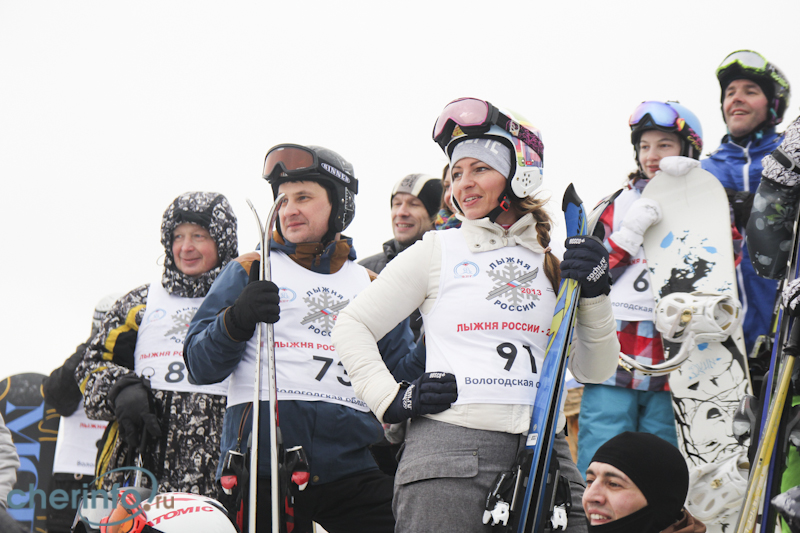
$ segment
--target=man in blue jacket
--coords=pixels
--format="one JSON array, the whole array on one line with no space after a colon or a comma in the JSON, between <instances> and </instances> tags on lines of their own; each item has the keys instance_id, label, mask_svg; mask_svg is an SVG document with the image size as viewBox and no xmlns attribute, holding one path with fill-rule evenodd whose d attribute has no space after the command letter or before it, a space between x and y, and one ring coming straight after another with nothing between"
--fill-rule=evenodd
<instances>
[{"instance_id":1,"label":"man in blue jacket","mask_svg":"<svg viewBox=\"0 0 800 533\"><path fill-rule=\"evenodd\" d=\"M790 97L789 82L780 70L755 51L739 50L725 58L716 73L721 89L721 110L729 133L723 137L720 147L702 162L702 167L715 175L726 189L732 208L732 221L743 236L752 205L753 197L761 179L762 159L780 144L782 136L776 133L775 126L781 122ZM759 277L755 272L745 246L737 273L739 295L745 314L743 327L747 351L750 353L759 335L769 334L777 286L775 281Z\"/></svg>"},{"instance_id":2,"label":"man in blue jacket","mask_svg":"<svg viewBox=\"0 0 800 533\"><path fill-rule=\"evenodd\" d=\"M279 420L285 449L301 445L308 457L310 480L304 491L295 491L295 532L309 531L311 519L330 532L392 532L395 524L391 509L393 478L379 471L367 447L383 438L383 430L364 402L357 398L329 337L339 311L371 282L371 272L356 263L352 240L340 234L353 219L358 186L351 165L335 152L321 147L283 144L272 148L265 158L264 177L271 184L275 198L282 192L287 196L279 211L278 227L270 239L272 282L257 280L259 253L251 252L235 260L221 272L189 327L184 353L191 377L199 383L214 383L231 376L222 439L222 457L230 450L245 451L250 430L256 346L256 327L259 322L275 323L275 343ZM398 379L416 379L424 370L424 353L415 359L411 332L407 320L381 338L380 350ZM270 531L269 480L269 446L259 446L259 499L257 521L258 531ZM260 425L260 443L268 443L268 423ZM260 397L268 399L267 378ZM262 412L268 412L268 401L262 400Z\"/></svg>"}]
</instances>

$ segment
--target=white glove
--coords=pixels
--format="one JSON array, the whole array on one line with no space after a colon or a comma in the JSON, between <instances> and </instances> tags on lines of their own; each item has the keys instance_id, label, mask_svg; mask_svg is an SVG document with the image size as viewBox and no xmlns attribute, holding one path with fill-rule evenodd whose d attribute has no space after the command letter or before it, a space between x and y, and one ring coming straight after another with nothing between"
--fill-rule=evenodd
<instances>
[{"instance_id":1,"label":"white glove","mask_svg":"<svg viewBox=\"0 0 800 533\"><path fill-rule=\"evenodd\" d=\"M796 316L800 315L800 307L797 306L800 304L800 278L797 278L785 286L782 295L783 303L784 307L792 316Z\"/></svg>"},{"instance_id":2,"label":"white glove","mask_svg":"<svg viewBox=\"0 0 800 533\"><path fill-rule=\"evenodd\" d=\"M640 198L633 202L623 218L620 229L612 233L610 240L625 251L632 256L637 253L643 242L643 235L651 225L658 223L662 217L661 209L657 201L648 198Z\"/></svg>"},{"instance_id":3,"label":"white glove","mask_svg":"<svg viewBox=\"0 0 800 533\"><path fill-rule=\"evenodd\" d=\"M669 156L661 159L659 165L661 170L673 176L684 176L692 170L701 166L700 161L692 158L681 156Z\"/></svg>"},{"instance_id":4,"label":"white glove","mask_svg":"<svg viewBox=\"0 0 800 533\"><path fill-rule=\"evenodd\" d=\"M781 159L780 164L773 154L769 154L762 159L763 170L762 173L763 178L770 180L788 187L794 187L800 184L800 116L784 131L784 138L779 147L779 151L783 154L777 154Z\"/></svg>"}]
</instances>

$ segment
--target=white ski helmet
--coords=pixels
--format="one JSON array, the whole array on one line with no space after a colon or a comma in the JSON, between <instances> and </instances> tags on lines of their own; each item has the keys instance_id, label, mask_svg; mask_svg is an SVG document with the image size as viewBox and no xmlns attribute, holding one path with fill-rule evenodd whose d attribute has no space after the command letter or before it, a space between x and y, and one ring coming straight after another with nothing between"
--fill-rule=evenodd
<instances>
[{"instance_id":1,"label":"white ski helmet","mask_svg":"<svg viewBox=\"0 0 800 533\"><path fill-rule=\"evenodd\" d=\"M453 156L453 151L458 144L469 139L491 139L500 142L510 150L511 158L511 170L508 176L506 189L499 199L501 206L508 201L509 195L518 199L528 198L541 186L543 179L543 155L544 149L541 132L522 116L507 110L498 108L487 101L474 98L461 98L449 103L444 109L434 125L433 138L449 158Z\"/></svg>"},{"instance_id":2,"label":"white ski helmet","mask_svg":"<svg viewBox=\"0 0 800 533\"><path fill-rule=\"evenodd\" d=\"M237 529L229 517L222 504L211 498L195 494L177 492L156 494L152 499L142 500L134 496L131 489L141 494L142 499L149 494L149 489L142 490L132 487L121 489L121 494L125 499L125 503L121 500L113 511L101 521L99 529L102 533L237 533Z\"/></svg>"},{"instance_id":3,"label":"white ski helmet","mask_svg":"<svg viewBox=\"0 0 800 533\"><path fill-rule=\"evenodd\" d=\"M114 304L124 293L112 293L105 296L100 300L97 303L94 310L92 324L92 336L94 336L100 328L104 317Z\"/></svg>"}]
</instances>

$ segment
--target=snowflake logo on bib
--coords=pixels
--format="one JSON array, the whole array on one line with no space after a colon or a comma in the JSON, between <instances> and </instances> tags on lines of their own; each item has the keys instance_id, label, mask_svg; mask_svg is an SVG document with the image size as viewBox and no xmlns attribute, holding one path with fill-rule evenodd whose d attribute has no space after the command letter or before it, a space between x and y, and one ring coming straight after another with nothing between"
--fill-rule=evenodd
<instances>
[{"instance_id":1,"label":"snowflake logo on bib","mask_svg":"<svg viewBox=\"0 0 800 533\"><path fill-rule=\"evenodd\" d=\"M308 325L308 328L318 334L329 337L338 316L338 312L349 304L349 299L343 299L343 296L332 290L325 287L320 287L307 292L303 300L309 308L310 312L301 320L301 325Z\"/></svg>"},{"instance_id":2,"label":"snowflake logo on bib","mask_svg":"<svg viewBox=\"0 0 800 533\"><path fill-rule=\"evenodd\" d=\"M181 344L184 342L188 329L190 323L198 308L185 308L176 312L172 317L173 325L164 335L165 337L170 338Z\"/></svg>"},{"instance_id":3,"label":"snowflake logo on bib","mask_svg":"<svg viewBox=\"0 0 800 533\"><path fill-rule=\"evenodd\" d=\"M491 262L486 273L494 283L492 290L488 293L486 300L494 300L494 304L505 310L520 311L525 311L536 307L535 301L540 299L541 290L529 287L537 277L539 268L530 270L530 265L519 259L508 257Z\"/></svg>"}]
</instances>

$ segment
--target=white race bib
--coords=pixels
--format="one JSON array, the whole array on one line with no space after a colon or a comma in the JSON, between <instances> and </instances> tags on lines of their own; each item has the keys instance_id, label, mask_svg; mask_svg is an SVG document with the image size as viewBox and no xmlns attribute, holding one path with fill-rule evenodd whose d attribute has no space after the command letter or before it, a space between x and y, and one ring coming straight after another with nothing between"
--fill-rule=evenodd
<instances>
[{"instance_id":1,"label":"white race bib","mask_svg":"<svg viewBox=\"0 0 800 533\"><path fill-rule=\"evenodd\" d=\"M429 314L423 316L426 334L426 371L445 371L456 375L458 386L458 404L482 403L528 405L533 403L546 348L556 296L544 271L544 256L520 246L507 247L491 251L472 253L467 246L461 230L452 229L437 234L441 242L442 256L439 295Z\"/></svg>"},{"instance_id":2,"label":"white race bib","mask_svg":"<svg viewBox=\"0 0 800 533\"><path fill-rule=\"evenodd\" d=\"M78 409L70 416L60 419L53 466L53 473L94 475L97 450L95 443L102 438L108 422L88 419L81 403Z\"/></svg>"},{"instance_id":3,"label":"white race bib","mask_svg":"<svg viewBox=\"0 0 800 533\"><path fill-rule=\"evenodd\" d=\"M615 319L627 321L654 321L654 309L655 305L652 294L650 275L643 248L641 246L635 256L631 257L630 264L622 274L613 283L609 297L611 301ZM618 230L621 226L622 220L632 204L642 196L637 189L625 189L614 202L614 216L612 232Z\"/></svg>"},{"instance_id":4,"label":"white race bib","mask_svg":"<svg viewBox=\"0 0 800 533\"><path fill-rule=\"evenodd\" d=\"M272 279L280 287L280 321L274 325L278 400L323 401L344 405L366 413L369 409L365 402L356 397L353 388L330 338L338 314L358 293L369 285L370 279L366 269L351 261L346 261L340 270L333 274L318 274L300 266L281 252L273 251L271 255ZM233 374L228 397L228 405L251 402L253 398L257 334L248 341L245 354ZM268 399L267 349L262 347L262 400ZM266 343L266 331L261 339Z\"/></svg>"},{"instance_id":5,"label":"white race bib","mask_svg":"<svg viewBox=\"0 0 800 533\"><path fill-rule=\"evenodd\" d=\"M186 298L169 295L159 281L150 285L145 312L138 333L134 355L136 375L149 377L153 389L173 391L225 395L228 389L227 380L220 383L208 385L195 385L188 382L188 374L183 357L183 346L190 322L205 298Z\"/></svg>"}]
</instances>

